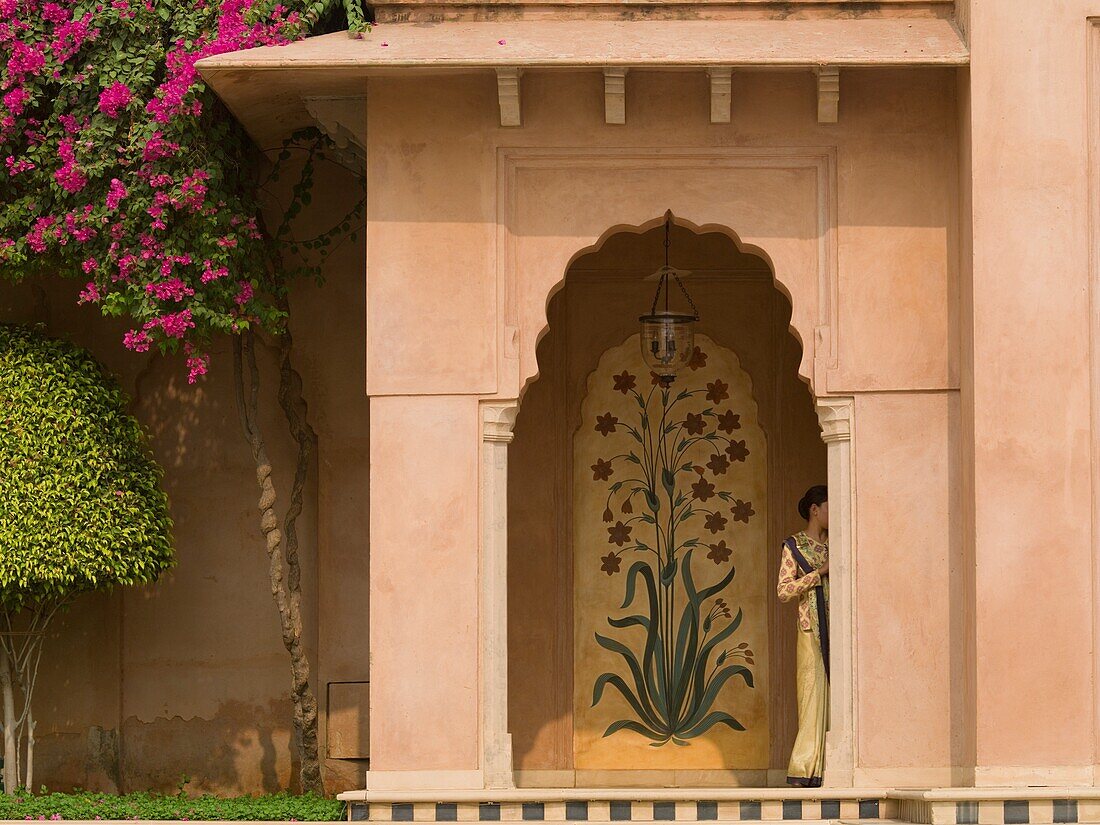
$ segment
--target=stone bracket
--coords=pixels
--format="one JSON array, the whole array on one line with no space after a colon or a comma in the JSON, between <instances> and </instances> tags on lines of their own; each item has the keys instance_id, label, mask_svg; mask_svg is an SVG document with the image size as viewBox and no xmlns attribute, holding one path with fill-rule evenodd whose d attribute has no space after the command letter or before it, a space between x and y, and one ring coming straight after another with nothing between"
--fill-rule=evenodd
<instances>
[{"instance_id":1,"label":"stone bracket","mask_svg":"<svg viewBox=\"0 0 1100 825\"><path fill-rule=\"evenodd\" d=\"M337 159L347 167L360 172L366 168L366 96L354 97L307 97L303 99L307 111L321 129L333 142Z\"/></svg>"},{"instance_id":2,"label":"stone bracket","mask_svg":"<svg viewBox=\"0 0 1100 825\"><path fill-rule=\"evenodd\" d=\"M628 70L623 67L607 67L603 69L604 77L605 119L606 124L619 125L625 124L625 78Z\"/></svg>"},{"instance_id":3,"label":"stone bracket","mask_svg":"<svg viewBox=\"0 0 1100 825\"><path fill-rule=\"evenodd\" d=\"M522 125L521 114L521 87L520 80L523 70L515 67L497 68L497 88L500 113L500 126L505 127L517 127Z\"/></svg>"},{"instance_id":4,"label":"stone bracket","mask_svg":"<svg viewBox=\"0 0 1100 825\"><path fill-rule=\"evenodd\" d=\"M707 72L710 80L710 122L714 124L731 123L732 81L732 68L727 66L715 66L708 68Z\"/></svg>"},{"instance_id":5,"label":"stone bracket","mask_svg":"<svg viewBox=\"0 0 1100 825\"><path fill-rule=\"evenodd\" d=\"M816 69L818 110L817 118L819 123L838 123L840 93L840 69L835 67L821 66Z\"/></svg>"}]
</instances>

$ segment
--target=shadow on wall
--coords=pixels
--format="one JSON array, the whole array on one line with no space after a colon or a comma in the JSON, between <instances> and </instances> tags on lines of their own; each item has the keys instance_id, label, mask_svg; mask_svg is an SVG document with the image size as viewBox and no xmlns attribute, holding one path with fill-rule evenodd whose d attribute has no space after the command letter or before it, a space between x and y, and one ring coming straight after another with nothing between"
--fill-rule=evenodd
<instances>
[{"instance_id":1,"label":"shadow on wall","mask_svg":"<svg viewBox=\"0 0 1100 825\"><path fill-rule=\"evenodd\" d=\"M188 777L187 792L235 793L276 792L289 786L298 769L287 722L291 717L291 703L272 702L265 706L226 701L212 719L160 719L146 723L131 717L124 723L121 738L118 730L93 727L81 733L55 733L42 738L35 749L39 775L48 779L51 791L78 788L121 792L151 790L174 793ZM141 776L140 784L122 782L124 776Z\"/></svg>"}]
</instances>

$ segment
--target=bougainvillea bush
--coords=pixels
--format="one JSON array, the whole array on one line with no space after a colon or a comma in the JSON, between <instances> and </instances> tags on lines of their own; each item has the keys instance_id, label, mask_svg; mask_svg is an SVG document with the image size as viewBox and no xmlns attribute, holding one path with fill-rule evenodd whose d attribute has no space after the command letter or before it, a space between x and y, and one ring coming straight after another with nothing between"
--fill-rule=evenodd
<instances>
[{"instance_id":1,"label":"bougainvillea bush","mask_svg":"<svg viewBox=\"0 0 1100 825\"><path fill-rule=\"evenodd\" d=\"M0 0L0 277L18 280L43 273L83 279L80 301L99 305L105 314L127 316L134 322L121 343L131 350L186 351L189 380L194 381L208 369L207 343L218 332L236 333L253 325L275 328L282 316L272 298L283 288L273 277L271 238L259 221L256 167L259 153L202 81L194 65L201 57L256 46L282 44L306 35L334 11L343 12L352 31L364 28L361 7L349 0Z\"/></svg>"},{"instance_id":2,"label":"bougainvillea bush","mask_svg":"<svg viewBox=\"0 0 1100 825\"><path fill-rule=\"evenodd\" d=\"M291 362L291 339L285 321L287 284L295 275L319 273L319 267L300 264L301 253L325 258L336 235L346 233L361 212L362 202L332 229L306 241L292 239L290 223L309 202L314 161L324 143L317 137L290 136L289 144L305 152L297 182L290 189L291 201L272 230L261 219L260 194L292 154L288 147L256 147L201 80L195 63L203 57L252 47L277 46L323 29L346 27L354 35L367 29L360 0L0 0L0 277L18 281L47 274L81 279L80 301L131 321L120 344L136 352L185 352L188 381L198 381L209 367L209 344L219 333L233 334L236 398L261 489L260 519L270 562L269 577L290 659L302 789L323 791L319 766L317 708L302 636L300 573L295 529L315 437L305 418L300 379ZM279 399L299 452L282 530L277 529L272 471L258 417L258 375L252 337L258 327L279 335ZM260 150L282 148L271 166Z\"/></svg>"}]
</instances>

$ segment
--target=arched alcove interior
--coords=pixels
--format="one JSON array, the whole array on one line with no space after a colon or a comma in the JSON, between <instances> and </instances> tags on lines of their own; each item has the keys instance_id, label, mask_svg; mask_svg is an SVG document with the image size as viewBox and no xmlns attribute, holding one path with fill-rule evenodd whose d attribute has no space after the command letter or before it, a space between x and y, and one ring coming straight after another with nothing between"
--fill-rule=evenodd
<instances>
[{"instance_id":1,"label":"arched alcove interior","mask_svg":"<svg viewBox=\"0 0 1100 825\"><path fill-rule=\"evenodd\" d=\"M646 231L620 231L607 236L599 246L576 257L548 307L549 330L538 346L539 377L524 391L509 453L508 491L509 723L519 786L646 784L646 774L580 774L574 759L574 554L573 550L574 442L589 377L604 354L637 333L639 315L649 310L656 284L646 279L663 261L663 225ZM809 389L798 374L802 348L789 330L791 307L764 259L739 249L731 234L672 225L671 265L691 272L685 282L701 314L697 332L733 352L751 382L759 424L767 443L767 545L748 549L766 556L768 612L767 649L756 652L768 662L767 697L768 752L766 763L713 776L716 782L752 785L782 784L797 723L794 689L795 616L793 606L778 604L774 594L780 541L800 525L794 505L807 486L826 480L826 453ZM668 784L668 776L654 775L654 785Z\"/></svg>"}]
</instances>

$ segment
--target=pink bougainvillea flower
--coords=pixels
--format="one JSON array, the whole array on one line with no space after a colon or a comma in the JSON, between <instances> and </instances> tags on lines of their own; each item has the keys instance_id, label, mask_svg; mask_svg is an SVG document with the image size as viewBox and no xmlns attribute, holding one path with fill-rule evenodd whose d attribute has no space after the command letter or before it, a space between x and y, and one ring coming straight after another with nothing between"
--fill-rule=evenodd
<instances>
[{"instance_id":1,"label":"pink bougainvillea flower","mask_svg":"<svg viewBox=\"0 0 1100 825\"><path fill-rule=\"evenodd\" d=\"M185 344L186 364L188 371L188 384L195 384L199 377L206 375L209 367L209 354L197 353L190 344Z\"/></svg>"},{"instance_id":2,"label":"pink bougainvillea flower","mask_svg":"<svg viewBox=\"0 0 1100 825\"><path fill-rule=\"evenodd\" d=\"M204 260L204 268L200 280L204 284L208 283L228 275L228 268L223 266L216 268L210 260Z\"/></svg>"},{"instance_id":3,"label":"pink bougainvillea flower","mask_svg":"<svg viewBox=\"0 0 1100 825\"><path fill-rule=\"evenodd\" d=\"M238 292L234 298L234 301L237 305L242 307L250 301L253 297L254 293L252 284L247 281L240 281L238 284Z\"/></svg>"},{"instance_id":4,"label":"pink bougainvillea flower","mask_svg":"<svg viewBox=\"0 0 1100 825\"><path fill-rule=\"evenodd\" d=\"M179 277L155 283L150 283L145 286L146 293L160 301L169 301L180 302L186 297L194 296L194 290L186 285Z\"/></svg>"},{"instance_id":5,"label":"pink bougainvillea flower","mask_svg":"<svg viewBox=\"0 0 1100 825\"><path fill-rule=\"evenodd\" d=\"M18 115L22 114L26 102L30 99L30 94L24 87L16 87L4 95L2 99L5 107L14 115Z\"/></svg>"},{"instance_id":6,"label":"pink bougainvillea flower","mask_svg":"<svg viewBox=\"0 0 1100 825\"><path fill-rule=\"evenodd\" d=\"M21 173L34 170L36 166L33 162L26 158L22 158L18 160L10 156L5 159L5 163L9 176L13 177Z\"/></svg>"},{"instance_id":7,"label":"pink bougainvillea flower","mask_svg":"<svg viewBox=\"0 0 1100 825\"><path fill-rule=\"evenodd\" d=\"M136 352L145 352L149 350L151 344L151 340L147 332L143 330L130 330L124 336L123 342L126 349Z\"/></svg>"},{"instance_id":8,"label":"pink bougainvillea flower","mask_svg":"<svg viewBox=\"0 0 1100 825\"><path fill-rule=\"evenodd\" d=\"M98 105L100 111L108 117L117 118L132 100L133 96L129 87L124 83L116 81L102 91L99 96Z\"/></svg>"},{"instance_id":9,"label":"pink bougainvillea flower","mask_svg":"<svg viewBox=\"0 0 1100 825\"><path fill-rule=\"evenodd\" d=\"M106 205L109 210L117 210L121 201L127 196L127 190L121 181L117 178L112 178L110 182L108 194L106 200Z\"/></svg>"}]
</instances>

